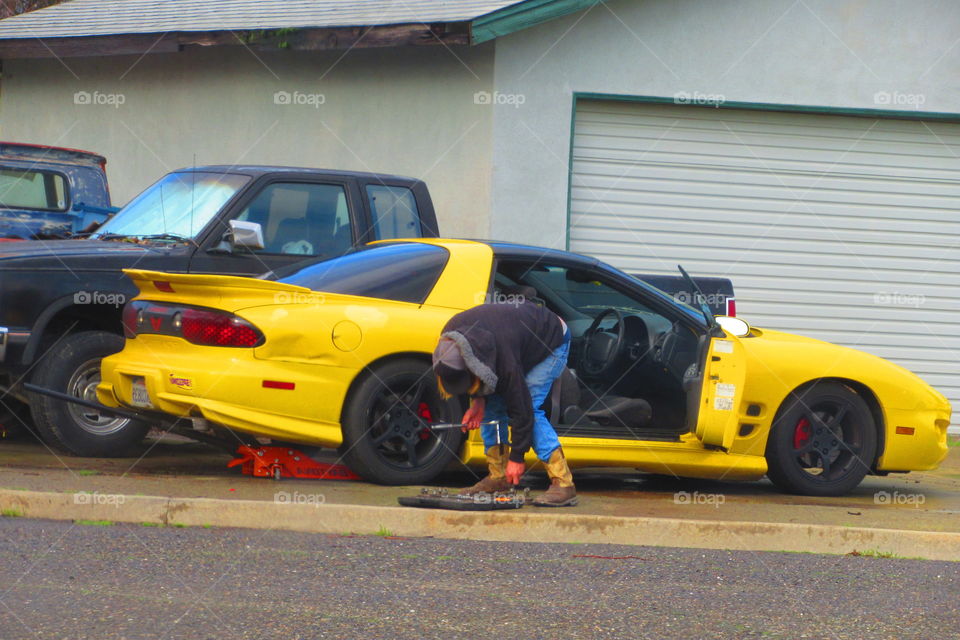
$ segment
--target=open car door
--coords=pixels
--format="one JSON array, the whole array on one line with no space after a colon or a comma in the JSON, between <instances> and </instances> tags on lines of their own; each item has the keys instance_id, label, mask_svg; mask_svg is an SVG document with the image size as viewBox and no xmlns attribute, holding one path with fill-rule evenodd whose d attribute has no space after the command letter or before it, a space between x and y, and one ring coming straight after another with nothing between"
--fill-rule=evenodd
<instances>
[{"instance_id":1,"label":"open car door","mask_svg":"<svg viewBox=\"0 0 960 640\"><path fill-rule=\"evenodd\" d=\"M739 428L739 405L743 397L743 389L745 377L745 358L743 346L738 338L728 334L723 337L711 337L706 361L703 365L703 376L700 388L700 399L695 432L704 445L716 447L726 450L731 446Z\"/></svg>"}]
</instances>

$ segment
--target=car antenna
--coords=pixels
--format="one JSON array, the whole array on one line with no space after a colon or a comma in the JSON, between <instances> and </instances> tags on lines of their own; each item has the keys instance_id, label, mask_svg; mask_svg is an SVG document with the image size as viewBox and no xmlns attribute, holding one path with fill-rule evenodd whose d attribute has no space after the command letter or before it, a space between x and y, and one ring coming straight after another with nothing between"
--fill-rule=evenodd
<instances>
[{"instance_id":1,"label":"car antenna","mask_svg":"<svg viewBox=\"0 0 960 640\"><path fill-rule=\"evenodd\" d=\"M690 287L697 302L700 310L704 316L707 325L709 329L713 329L719 326L713 314L708 307L706 297L700 288L682 266L678 264L677 266L685 280Z\"/></svg>"},{"instance_id":2,"label":"car antenna","mask_svg":"<svg viewBox=\"0 0 960 640\"><path fill-rule=\"evenodd\" d=\"M193 152L192 167L195 170L191 172L191 201L189 225L189 235L193 238L193 221L195 205L195 185L196 163L196 152Z\"/></svg>"}]
</instances>

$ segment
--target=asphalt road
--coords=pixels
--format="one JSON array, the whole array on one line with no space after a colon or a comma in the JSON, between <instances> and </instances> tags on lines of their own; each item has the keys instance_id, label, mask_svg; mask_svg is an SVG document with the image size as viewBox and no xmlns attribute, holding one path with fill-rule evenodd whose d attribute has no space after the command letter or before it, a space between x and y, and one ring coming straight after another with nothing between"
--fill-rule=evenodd
<instances>
[{"instance_id":1,"label":"asphalt road","mask_svg":"<svg viewBox=\"0 0 960 640\"><path fill-rule=\"evenodd\" d=\"M630 638L937 639L960 638L960 563L884 558L565 544L503 543L361 536L333 536L272 531L82 524L0 517L0 638L112 639L181 638L193 639L434 638Z\"/></svg>"}]
</instances>

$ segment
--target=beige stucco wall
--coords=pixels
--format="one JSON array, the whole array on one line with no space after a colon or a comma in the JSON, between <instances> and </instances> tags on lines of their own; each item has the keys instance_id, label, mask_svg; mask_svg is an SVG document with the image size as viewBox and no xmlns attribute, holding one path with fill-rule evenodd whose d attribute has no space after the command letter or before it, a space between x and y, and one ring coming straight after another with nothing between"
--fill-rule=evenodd
<instances>
[{"instance_id":1,"label":"beige stucco wall","mask_svg":"<svg viewBox=\"0 0 960 640\"><path fill-rule=\"evenodd\" d=\"M171 54L54 60L5 60L0 105L0 139L89 149L106 155L114 202L121 205L168 170L195 164L275 164L386 172L419 177L430 185L444 234L464 236L486 236L488 228L491 152L491 106L475 103L474 93L492 89L493 44L472 48L416 47L325 52L254 52L240 46L194 50ZM278 104L277 91L302 104Z\"/></svg>"}]
</instances>

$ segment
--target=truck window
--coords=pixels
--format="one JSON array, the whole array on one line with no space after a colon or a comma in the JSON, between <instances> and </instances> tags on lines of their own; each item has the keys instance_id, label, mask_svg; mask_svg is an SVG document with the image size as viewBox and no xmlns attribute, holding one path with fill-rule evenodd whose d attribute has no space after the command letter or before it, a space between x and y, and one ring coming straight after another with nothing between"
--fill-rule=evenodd
<instances>
[{"instance_id":1,"label":"truck window","mask_svg":"<svg viewBox=\"0 0 960 640\"><path fill-rule=\"evenodd\" d=\"M421 237L420 215L413 192L409 188L403 187L367 184L366 190L370 203L376 239L387 239Z\"/></svg>"},{"instance_id":2,"label":"truck window","mask_svg":"<svg viewBox=\"0 0 960 640\"><path fill-rule=\"evenodd\" d=\"M66 181L61 174L44 171L35 171L12 168L0 168L0 207L6 208L59 211L64 211L67 207L67 192Z\"/></svg>"},{"instance_id":3,"label":"truck window","mask_svg":"<svg viewBox=\"0 0 960 640\"><path fill-rule=\"evenodd\" d=\"M345 190L341 185L300 183L272 183L264 188L238 216L238 220L260 223L263 231L265 247L260 253L314 256L330 256L339 255L351 249L353 241Z\"/></svg>"}]
</instances>

